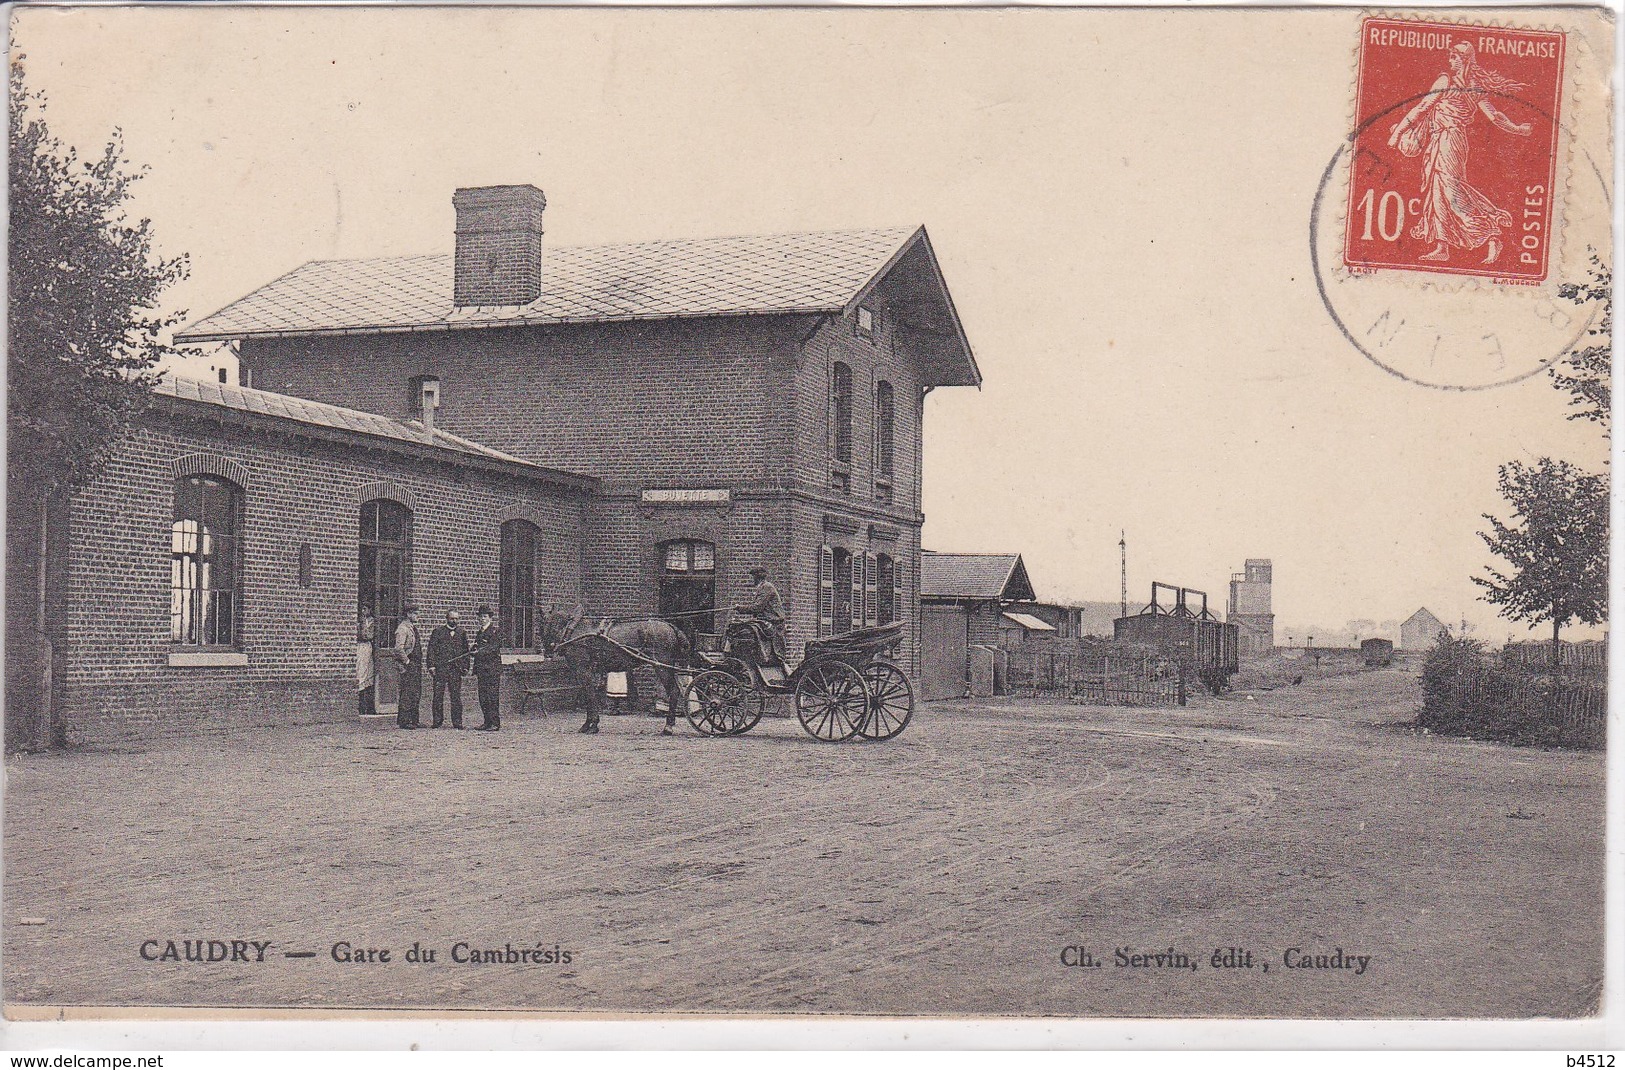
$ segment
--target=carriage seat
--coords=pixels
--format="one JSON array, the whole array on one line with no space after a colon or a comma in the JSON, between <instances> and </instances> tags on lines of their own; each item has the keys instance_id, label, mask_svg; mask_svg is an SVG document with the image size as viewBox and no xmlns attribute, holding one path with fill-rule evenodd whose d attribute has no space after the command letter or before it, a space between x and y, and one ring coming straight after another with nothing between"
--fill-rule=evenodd
<instances>
[{"instance_id":1,"label":"carriage seat","mask_svg":"<svg viewBox=\"0 0 1625 1070\"><path fill-rule=\"evenodd\" d=\"M785 667L783 657L776 652L769 626L765 623L757 621L736 621L729 626L727 636L730 653L761 670L765 681L772 682L784 682Z\"/></svg>"}]
</instances>

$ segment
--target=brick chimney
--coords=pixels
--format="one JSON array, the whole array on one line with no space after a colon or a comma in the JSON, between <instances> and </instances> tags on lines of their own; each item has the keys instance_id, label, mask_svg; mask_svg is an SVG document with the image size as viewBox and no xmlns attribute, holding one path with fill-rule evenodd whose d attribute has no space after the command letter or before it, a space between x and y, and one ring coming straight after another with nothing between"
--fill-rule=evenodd
<instances>
[{"instance_id":1,"label":"brick chimney","mask_svg":"<svg viewBox=\"0 0 1625 1070\"><path fill-rule=\"evenodd\" d=\"M455 190L456 236L454 299L455 306L518 305L534 301L541 293L543 218L547 200L541 190L529 184L464 188Z\"/></svg>"},{"instance_id":2,"label":"brick chimney","mask_svg":"<svg viewBox=\"0 0 1625 1070\"><path fill-rule=\"evenodd\" d=\"M433 432L435 428L435 414L440 405L440 378L434 375L416 375L409 380L408 412L410 416L420 420L427 431Z\"/></svg>"}]
</instances>

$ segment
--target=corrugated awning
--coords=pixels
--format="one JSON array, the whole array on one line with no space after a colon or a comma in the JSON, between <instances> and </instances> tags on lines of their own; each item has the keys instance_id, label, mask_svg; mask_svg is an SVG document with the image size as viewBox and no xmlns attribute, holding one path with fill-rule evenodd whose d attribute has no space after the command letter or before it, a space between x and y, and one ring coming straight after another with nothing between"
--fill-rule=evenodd
<instances>
[{"instance_id":1,"label":"corrugated awning","mask_svg":"<svg viewBox=\"0 0 1625 1070\"><path fill-rule=\"evenodd\" d=\"M1011 621L1031 631L1055 631L1054 626L1032 615L1014 612L1006 612L1001 615L1007 620Z\"/></svg>"}]
</instances>

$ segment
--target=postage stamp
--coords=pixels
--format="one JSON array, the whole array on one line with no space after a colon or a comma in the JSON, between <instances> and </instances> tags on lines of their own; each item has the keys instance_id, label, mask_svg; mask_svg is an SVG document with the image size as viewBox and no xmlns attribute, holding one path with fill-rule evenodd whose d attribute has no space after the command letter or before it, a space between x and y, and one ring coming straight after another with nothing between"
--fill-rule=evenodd
<instances>
[{"instance_id":1,"label":"postage stamp","mask_svg":"<svg viewBox=\"0 0 1625 1070\"><path fill-rule=\"evenodd\" d=\"M1355 145L1352 153L1344 257L1349 269L1426 271L1528 282L1544 281L1550 268L1565 41L1563 32L1369 17L1363 21L1359 55Z\"/></svg>"}]
</instances>

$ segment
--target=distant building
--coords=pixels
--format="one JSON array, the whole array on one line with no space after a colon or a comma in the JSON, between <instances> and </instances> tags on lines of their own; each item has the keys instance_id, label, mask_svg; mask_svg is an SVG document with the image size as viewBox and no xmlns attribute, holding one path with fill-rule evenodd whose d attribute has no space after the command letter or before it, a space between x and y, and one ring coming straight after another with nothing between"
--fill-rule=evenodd
<instances>
[{"instance_id":1,"label":"distant building","mask_svg":"<svg viewBox=\"0 0 1625 1070\"><path fill-rule=\"evenodd\" d=\"M1010 604L1005 609L1002 630L1007 633L1012 629L1022 630L1025 638L1040 635L1068 640L1079 636L1081 610L1072 604L1056 602L1025 601Z\"/></svg>"},{"instance_id":2,"label":"distant building","mask_svg":"<svg viewBox=\"0 0 1625 1070\"><path fill-rule=\"evenodd\" d=\"M1399 649L1407 651L1422 651L1432 647L1445 626L1437 617L1424 607L1420 609L1400 625L1400 636Z\"/></svg>"},{"instance_id":3,"label":"distant building","mask_svg":"<svg viewBox=\"0 0 1625 1070\"><path fill-rule=\"evenodd\" d=\"M919 688L923 698L959 697L966 692L971 646L994 646L999 640L1007 609L1014 603L1032 603L1036 597L1020 554L960 554L923 551L920 560L921 631Z\"/></svg>"},{"instance_id":4,"label":"distant building","mask_svg":"<svg viewBox=\"0 0 1625 1070\"><path fill-rule=\"evenodd\" d=\"M1270 559L1246 559L1244 572L1233 574L1230 583L1228 622L1238 625L1238 655L1243 658L1263 656L1272 652L1275 645L1272 600L1272 563Z\"/></svg>"},{"instance_id":5,"label":"distant building","mask_svg":"<svg viewBox=\"0 0 1625 1070\"><path fill-rule=\"evenodd\" d=\"M1062 627L1050 623L1041 617L1013 606L1002 613L999 625L1000 639L1004 641L1019 641L1036 638L1068 638L1062 635Z\"/></svg>"},{"instance_id":6,"label":"distant building","mask_svg":"<svg viewBox=\"0 0 1625 1070\"><path fill-rule=\"evenodd\" d=\"M1121 615L1119 601L1091 601L1044 602L1031 601L1014 603L1007 607L1007 612L1031 615L1052 626L1054 638L1069 639L1093 637L1098 638L1110 638L1114 632L1114 622Z\"/></svg>"},{"instance_id":7,"label":"distant building","mask_svg":"<svg viewBox=\"0 0 1625 1070\"><path fill-rule=\"evenodd\" d=\"M180 353L161 359L159 369L169 373L172 378L231 385L252 385L241 380L238 356L234 344L223 342L189 350L184 348Z\"/></svg>"}]
</instances>

